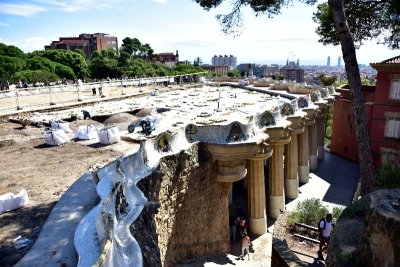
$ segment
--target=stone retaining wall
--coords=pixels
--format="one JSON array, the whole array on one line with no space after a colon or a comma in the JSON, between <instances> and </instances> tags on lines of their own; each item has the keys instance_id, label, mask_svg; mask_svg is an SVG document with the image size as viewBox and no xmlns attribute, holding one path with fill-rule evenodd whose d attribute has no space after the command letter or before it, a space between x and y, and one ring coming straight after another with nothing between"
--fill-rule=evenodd
<instances>
[{"instance_id":1,"label":"stone retaining wall","mask_svg":"<svg viewBox=\"0 0 400 267\"><path fill-rule=\"evenodd\" d=\"M203 144L195 144L187 151L165 157L161 159L158 171L139 182L138 186L144 193L150 202L157 202L161 204L159 211L154 217L156 236L152 227L151 240L157 240L160 251L161 262L163 266L173 266L180 261L206 255L225 253L229 251L228 202L227 195L229 191L228 184L216 182L217 165ZM144 264L146 261L146 247L140 244L144 256ZM144 240L150 231L141 232ZM153 243L146 246L151 250ZM159 172L165 174L161 179ZM140 242L140 238L134 237Z\"/></svg>"}]
</instances>

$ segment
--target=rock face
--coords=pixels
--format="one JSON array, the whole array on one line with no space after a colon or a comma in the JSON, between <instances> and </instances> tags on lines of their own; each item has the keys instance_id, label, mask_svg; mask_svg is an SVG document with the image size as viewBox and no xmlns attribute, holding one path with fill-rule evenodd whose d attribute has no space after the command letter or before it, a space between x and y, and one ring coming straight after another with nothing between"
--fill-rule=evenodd
<instances>
[{"instance_id":1,"label":"rock face","mask_svg":"<svg viewBox=\"0 0 400 267\"><path fill-rule=\"evenodd\" d=\"M161 203L157 215L152 215L148 208L144 209L140 217L132 226L132 231L142 250L145 266L173 266L177 263L184 260L207 255L225 253L229 251L229 233L228 194L230 187L230 183L220 183L216 181L217 166L203 144L194 144L189 150L176 155L167 156L161 160L158 170L138 183L138 187L142 190L149 201Z\"/></svg>"},{"instance_id":2,"label":"rock face","mask_svg":"<svg viewBox=\"0 0 400 267\"><path fill-rule=\"evenodd\" d=\"M337 226L332 236L328 254L327 266L384 266L391 267L400 266L400 189L393 189L391 190L378 190L366 196L344 210L337 224Z\"/></svg>"}]
</instances>

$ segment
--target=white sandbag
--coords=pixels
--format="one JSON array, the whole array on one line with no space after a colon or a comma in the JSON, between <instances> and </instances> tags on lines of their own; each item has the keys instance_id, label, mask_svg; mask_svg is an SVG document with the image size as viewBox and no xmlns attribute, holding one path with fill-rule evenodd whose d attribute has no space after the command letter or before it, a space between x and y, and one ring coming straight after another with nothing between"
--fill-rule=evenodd
<instances>
[{"instance_id":1,"label":"white sandbag","mask_svg":"<svg viewBox=\"0 0 400 267\"><path fill-rule=\"evenodd\" d=\"M97 137L97 131L95 126L93 125L82 125L78 127L75 134L75 138L77 139L84 140L88 140L93 139Z\"/></svg>"},{"instance_id":2,"label":"white sandbag","mask_svg":"<svg viewBox=\"0 0 400 267\"><path fill-rule=\"evenodd\" d=\"M111 144L119 142L121 139L119 131L117 127L115 126L111 127L106 127L99 130L98 133L99 142L102 144Z\"/></svg>"},{"instance_id":3,"label":"white sandbag","mask_svg":"<svg viewBox=\"0 0 400 267\"><path fill-rule=\"evenodd\" d=\"M46 144L54 146L63 144L70 141L68 137L64 131L60 129L51 129L45 131L45 136Z\"/></svg>"},{"instance_id":4,"label":"white sandbag","mask_svg":"<svg viewBox=\"0 0 400 267\"><path fill-rule=\"evenodd\" d=\"M0 196L0 214L4 212L16 209L22 207L26 206L28 204L29 200L27 192L24 188L18 194L8 193Z\"/></svg>"},{"instance_id":5,"label":"white sandbag","mask_svg":"<svg viewBox=\"0 0 400 267\"><path fill-rule=\"evenodd\" d=\"M69 126L69 123L67 122L56 121L52 121L51 124L51 128L54 129L60 129L67 133L73 132L72 131Z\"/></svg>"}]
</instances>

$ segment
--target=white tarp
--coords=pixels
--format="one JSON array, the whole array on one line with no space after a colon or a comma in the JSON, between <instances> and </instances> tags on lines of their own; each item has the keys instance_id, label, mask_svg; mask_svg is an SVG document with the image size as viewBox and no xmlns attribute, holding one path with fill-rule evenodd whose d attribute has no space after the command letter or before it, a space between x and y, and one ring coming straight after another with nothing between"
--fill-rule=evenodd
<instances>
[{"instance_id":1,"label":"white tarp","mask_svg":"<svg viewBox=\"0 0 400 267\"><path fill-rule=\"evenodd\" d=\"M119 131L117 127L115 126L111 127L107 127L99 130L98 133L99 142L102 144L111 144L119 142L121 139Z\"/></svg>"},{"instance_id":2,"label":"white tarp","mask_svg":"<svg viewBox=\"0 0 400 267\"><path fill-rule=\"evenodd\" d=\"M8 193L0 196L0 214L2 213L22 207L26 206L28 204L29 200L27 192L24 188L18 194Z\"/></svg>"},{"instance_id":3,"label":"white tarp","mask_svg":"<svg viewBox=\"0 0 400 267\"><path fill-rule=\"evenodd\" d=\"M93 139L97 137L97 131L95 126L93 125L82 125L78 127L75 134L75 138L77 139L86 140Z\"/></svg>"},{"instance_id":4,"label":"white tarp","mask_svg":"<svg viewBox=\"0 0 400 267\"><path fill-rule=\"evenodd\" d=\"M45 131L45 136L46 144L54 146L63 144L70 141L68 137L64 131L60 129L51 129Z\"/></svg>"},{"instance_id":5,"label":"white tarp","mask_svg":"<svg viewBox=\"0 0 400 267\"><path fill-rule=\"evenodd\" d=\"M68 122L52 121L51 124L51 128L54 129L60 129L67 133L73 132L72 131L69 126L69 123Z\"/></svg>"}]
</instances>

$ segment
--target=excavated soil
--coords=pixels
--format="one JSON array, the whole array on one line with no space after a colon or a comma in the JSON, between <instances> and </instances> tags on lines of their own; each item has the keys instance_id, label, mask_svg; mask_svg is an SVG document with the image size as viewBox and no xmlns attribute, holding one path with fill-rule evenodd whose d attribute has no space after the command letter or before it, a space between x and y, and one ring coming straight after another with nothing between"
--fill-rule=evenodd
<instances>
[{"instance_id":1,"label":"excavated soil","mask_svg":"<svg viewBox=\"0 0 400 267\"><path fill-rule=\"evenodd\" d=\"M66 190L83 174L96 164L104 164L121 156L123 153L108 146L94 146L88 145L84 142L72 142L56 147L46 146L43 136L43 129L31 127L23 128L18 124L6 122L0 122L0 195L10 192L16 194L22 189L26 189L29 197L29 205L19 209L0 214L0 267L13 266L30 248L38 236L46 220L52 209ZM13 240L21 235L25 239L29 239L33 241L30 245L16 250ZM73 130L83 122L77 122L70 125ZM84 124L90 124L90 121L85 121Z\"/></svg>"}]
</instances>

